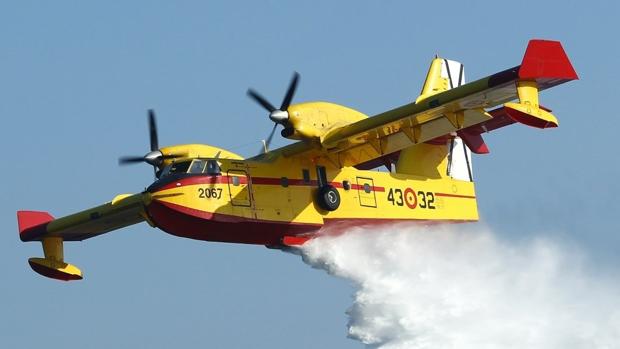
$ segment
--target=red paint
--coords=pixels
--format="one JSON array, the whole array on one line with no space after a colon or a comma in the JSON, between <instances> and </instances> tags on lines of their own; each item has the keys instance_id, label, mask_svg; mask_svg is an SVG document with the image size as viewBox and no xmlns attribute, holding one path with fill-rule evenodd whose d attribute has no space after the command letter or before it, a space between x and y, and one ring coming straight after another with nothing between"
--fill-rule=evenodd
<instances>
[{"instance_id":1,"label":"red paint","mask_svg":"<svg viewBox=\"0 0 620 349\"><path fill-rule=\"evenodd\" d=\"M385 192L385 187L377 186L370 186L371 191L380 192ZM355 184L351 184L351 189L356 190L364 190L364 186L362 185ZM331 184L335 187L337 188L341 188L343 187L341 183L332 182Z\"/></svg>"},{"instance_id":2,"label":"red paint","mask_svg":"<svg viewBox=\"0 0 620 349\"><path fill-rule=\"evenodd\" d=\"M540 40L530 40L518 73L521 80L555 79L564 80L574 80L579 78L564 50L560 42L556 41Z\"/></svg>"},{"instance_id":3,"label":"red paint","mask_svg":"<svg viewBox=\"0 0 620 349\"><path fill-rule=\"evenodd\" d=\"M425 142L426 144L435 145L444 145L453 138L450 134L446 134L430 140Z\"/></svg>"},{"instance_id":4,"label":"red paint","mask_svg":"<svg viewBox=\"0 0 620 349\"><path fill-rule=\"evenodd\" d=\"M499 108L495 109L488 112L493 118L481 123L467 127L458 132L465 132L469 134L481 134L495 130L515 123L516 121L512 119L503 106Z\"/></svg>"},{"instance_id":5,"label":"red paint","mask_svg":"<svg viewBox=\"0 0 620 349\"><path fill-rule=\"evenodd\" d=\"M154 201L147 207L148 214L156 225L161 229L170 234L199 240L266 245L280 245L284 236L293 236L312 233L320 229L322 225L259 220L224 214L207 212L193 209L174 204Z\"/></svg>"},{"instance_id":6,"label":"red paint","mask_svg":"<svg viewBox=\"0 0 620 349\"><path fill-rule=\"evenodd\" d=\"M156 188L157 191L175 188L179 187L181 185L188 185L203 184L205 185L222 184L232 183L232 176L224 176L200 175L196 175L178 179L178 180L172 182ZM239 178L239 184L247 184L247 177L243 176L235 176Z\"/></svg>"},{"instance_id":7,"label":"red paint","mask_svg":"<svg viewBox=\"0 0 620 349\"><path fill-rule=\"evenodd\" d=\"M558 126L556 123L547 121L534 116L509 107L504 107L505 110L512 119L520 123L537 128L543 129L546 128L553 128Z\"/></svg>"},{"instance_id":8,"label":"red paint","mask_svg":"<svg viewBox=\"0 0 620 349\"><path fill-rule=\"evenodd\" d=\"M17 214L20 237L21 241L32 241L47 233L46 227L48 223L54 220L54 217L47 212L37 211L18 211Z\"/></svg>"},{"instance_id":9,"label":"red paint","mask_svg":"<svg viewBox=\"0 0 620 349\"><path fill-rule=\"evenodd\" d=\"M461 198L476 199L476 197L475 196L461 195L445 193L435 193L435 196L442 197L446 197Z\"/></svg>"},{"instance_id":10,"label":"red paint","mask_svg":"<svg viewBox=\"0 0 620 349\"><path fill-rule=\"evenodd\" d=\"M287 246L300 246L304 244L313 237L311 236L284 236L282 239L282 244L286 245Z\"/></svg>"},{"instance_id":11,"label":"red paint","mask_svg":"<svg viewBox=\"0 0 620 349\"><path fill-rule=\"evenodd\" d=\"M403 194L404 196L405 202L407 206L411 209L415 209L417 206L417 196L415 192L412 188L406 188ZM414 202L410 202L408 193L409 194L411 194L413 196L414 200Z\"/></svg>"},{"instance_id":12,"label":"red paint","mask_svg":"<svg viewBox=\"0 0 620 349\"><path fill-rule=\"evenodd\" d=\"M155 188L156 191L177 188L182 186L202 184L207 185L219 183L232 183L232 176L204 176L198 175L179 179L171 183L165 184L164 186ZM251 183L254 185L273 185L282 186L282 178L260 177L251 177ZM302 179L294 179L288 178L288 186L303 186L318 187L318 181L314 180L307 182ZM384 192L386 187L377 186L371 186L371 190L378 192ZM337 188L343 188L342 182L330 182L329 184ZM363 190L363 187L356 184L351 184L351 189L358 190ZM242 176L243 177L239 177L241 184L248 184L247 178Z\"/></svg>"},{"instance_id":13,"label":"red paint","mask_svg":"<svg viewBox=\"0 0 620 349\"><path fill-rule=\"evenodd\" d=\"M172 235L200 240L235 243L255 244L275 246L279 245L298 246L319 235L338 235L353 227L363 227L385 225L403 222L414 222L418 224L432 224L472 222L468 220L437 220L366 218L342 218L334 219L324 218L324 225L316 224L281 222L246 218L197 210L169 203L154 201L146 208L150 217L157 227ZM436 193L437 196L445 196L469 198L475 197ZM417 195L410 189L416 200L414 208L417 206Z\"/></svg>"},{"instance_id":14,"label":"red paint","mask_svg":"<svg viewBox=\"0 0 620 349\"><path fill-rule=\"evenodd\" d=\"M463 130L457 132L458 135L472 152L478 154L488 154L489 150L481 135L474 132L470 132Z\"/></svg>"},{"instance_id":15,"label":"red paint","mask_svg":"<svg viewBox=\"0 0 620 349\"><path fill-rule=\"evenodd\" d=\"M56 269L50 268L43 265L37 263L33 263L33 262L29 260L29 264L33 270L41 275L51 278L63 281L81 280L82 276L66 273L63 272Z\"/></svg>"}]
</instances>

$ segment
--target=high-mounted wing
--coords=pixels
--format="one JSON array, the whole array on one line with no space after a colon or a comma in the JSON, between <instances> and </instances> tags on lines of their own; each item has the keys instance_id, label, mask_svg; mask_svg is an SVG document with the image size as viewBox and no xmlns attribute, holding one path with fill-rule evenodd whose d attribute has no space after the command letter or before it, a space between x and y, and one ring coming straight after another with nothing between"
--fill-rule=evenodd
<instances>
[{"instance_id":1,"label":"high-mounted wing","mask_svg":"<svg viewBox=\"0 0 620 349\"><path fill-rule=\"evenodd\" d=\"M276 150L287 157L301 154L326 156L341 166L353 166L391 154L413 145L452 135L459 134L472 151L480 153L489 152L480 135L480 133L516 122L539 128L555 127L558 123L556 118L538 102L538 92L571 80L579 79L560 43L556 41L538 40L530 40L521 65L505 70L470 83L428 96L417 101L353 123L331 130L323 135L316 142L299 142ZM499 105L503 105L496 110L487 111ZM519 103L507 103L517 98Z\"/></svg>"},{"instance_id":2,"label":"high-mounted wing","mask_svg":"<svg viewBox=\"0 0 620 349\"><path fill-rule=\"evenodd\" d=\"M29 263L33 270L40 274L48 277L66 281L82 279L82 272L76 267L64 262L63 247L63 241L81 241L102 234L147 220L147 216L145 212L145 206L150 202L151 198L149 193L119 195L108 203L64 217L56 219L46 212L36 211L18 211L17 216L21 241L42 241L45 258L30 258Z\"/></svg>"}]
</instances>

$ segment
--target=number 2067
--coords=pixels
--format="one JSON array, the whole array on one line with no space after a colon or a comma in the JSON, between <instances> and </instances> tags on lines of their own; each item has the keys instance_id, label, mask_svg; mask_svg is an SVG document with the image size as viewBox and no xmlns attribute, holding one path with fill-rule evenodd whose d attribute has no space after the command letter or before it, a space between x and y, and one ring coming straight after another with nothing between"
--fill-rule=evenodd
<instances>
[{"instance_id":1,"label":"number 2067","mask_svg":"<svg viewBox=\"0 0 620 349\"><path fill-rule=\"evenodd\" d=\"M222 189L220 188L198 188L199 199L200 198L205 198L209 199L211 198L216 199L220 199L222 194Z\"/></svg>"}]
</instances>

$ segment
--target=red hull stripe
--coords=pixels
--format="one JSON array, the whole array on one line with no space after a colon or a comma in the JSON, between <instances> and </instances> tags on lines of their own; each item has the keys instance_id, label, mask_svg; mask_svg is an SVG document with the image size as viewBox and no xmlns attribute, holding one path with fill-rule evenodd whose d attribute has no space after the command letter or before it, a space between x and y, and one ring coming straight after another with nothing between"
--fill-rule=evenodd
<instances>
[{"instance_id":1,"label":"red hull stripe","mask_svg":"<svg viewBox=\"0 0 620 349\"><path fill-rule=\"evenodd\" d=\"M254 222L257 223L284 224L301 225L305 226L320 227L322 224L302 223L292 223L288 221L279 221L256 219L247 218L239 216L204 211L180 205L168 202L157 201L161 204L173 210L189 215L199 218L211 220L228 223Z\"/></svg>"},{"instance_id":2,"label":"red hull stripe","mask_svg":"<svg viewBox=\"0 0 620 349\"><path fill-rule=\"evenodd\" d=\"M435 193L435 196L444 197L463 198L472 199L476 199L476 197L474 196L465 195L461 195L445 193Z\"/></svg>"},{"instance_id":3,"label":"red hull stripe","mask_svg":"<svg viewBox=\"0 0 620 349\"><path fill-rule=\"evenodd\" d=\"M216 176L197 176L182 178L177 181L167 184L157 189L159 191L174 188L181 186L201 184L225 184L232 183L232 178L237 177L240 184L248 184L247 176L228 176L224 175ZM258 177L251 177L251 183L255 185L282 185L282 178ZM319 183L315 180L311 180L310 182L306 182L302 179L291 179L287 179L288 186L309 186L316 187ZM380 186L371 186L371 190L378 192L385 192L385 188ZM363 186L355 184L351 184L351 189L356 190L364 190ZM336 188L343 188L343 184L340 182L330 182L330 184Z\"/></svg>"},{"instance_id":4,"label":"red hull stripe","mask_svg":"<svg viewBox=\"0 0 620 349\"><path fill-rule=\"evenodd\" d=\"M339 235L354 227L390 225L395 223L412 222L423 225L472 222L476 220L432 220L412 219L350 218L324 219L325 225L318 224L283 222L261 220L201 211L174 204L162 202L155 200L147 207L149 215L159 228L173 235L200 240L224 242L269 245L301 245L311 238L322 235Z\"/></svg>"},{"instance_id":5,"label":"red hull stripe","mask_svg":"<svg viewBox=\"0 0 620 349\"><path fill-rule=\"evenodd\" d=\"M194 210L181 206L154 200L147 208L150 217L157 227L172 235L200 240L209 241L266 245L281 245L283 237L303 235L311 236L320 229L321 225L265 221Z\"/></svg>"}]
</instances>

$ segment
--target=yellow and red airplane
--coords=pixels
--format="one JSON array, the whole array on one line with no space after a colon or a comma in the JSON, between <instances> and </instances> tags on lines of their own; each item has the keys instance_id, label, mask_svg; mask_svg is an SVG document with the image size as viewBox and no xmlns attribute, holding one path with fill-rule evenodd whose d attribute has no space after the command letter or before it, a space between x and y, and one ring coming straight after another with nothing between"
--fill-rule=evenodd
<instances>
[{"instance_id":1,"label":"yellow and red airplane","mask_svg":"<svg viewBox=\"0 0 620 349\"><path fill-rule=\"evenodd\" d=\"M283 249L298 245L320 234L341 232L351 226L409 221L426 223L477 221L478 215L472 172L471 153L489 153L481 134L518 122L538 128L557 127L559 122L539 101L539 91L579 78L560 44L556 41L530 40L520 65L465 84L463 64L436 57L432 62L420 95L414 102L371 117L350 108L326 102L291 103L298 83L298 74L294 75L280 107L275 107L255 91L249 89L248 94L268 111L274 126L261 154L248 159L215 146L194 144L159 147L154 114L149 111L150 152L143 156L120 158L120 164L145 162L155 168L156 180L142 193L118 195L106 204L56 219L45 211L17 211L21 241L42 241L44 258L29 258L29 264L38 274L61 280L83 279L78 268L64 261L63 242L83 240L144 221L173 235L200 240L264 245ZM299 141L274 150L267 149L278 125L283 125L281 136ZM388 171L372 170L386 165Z\"/></svg>"}]
</instances>

